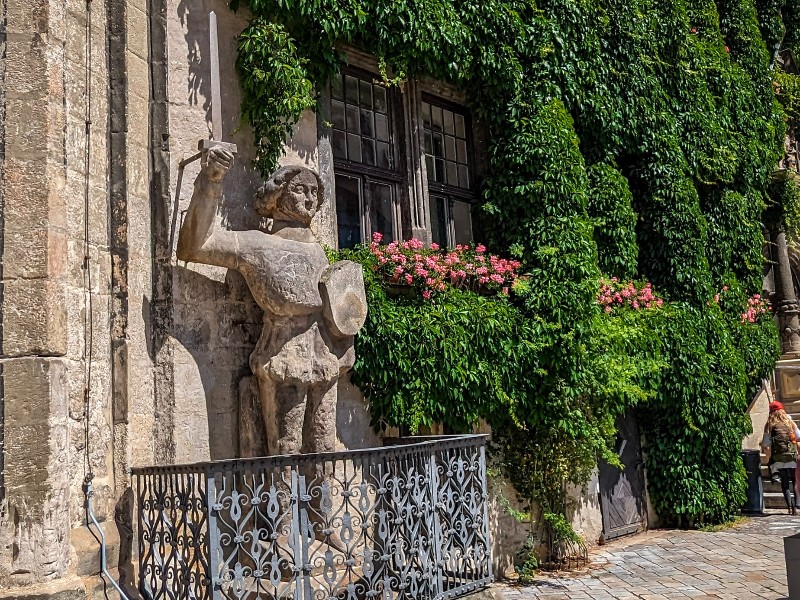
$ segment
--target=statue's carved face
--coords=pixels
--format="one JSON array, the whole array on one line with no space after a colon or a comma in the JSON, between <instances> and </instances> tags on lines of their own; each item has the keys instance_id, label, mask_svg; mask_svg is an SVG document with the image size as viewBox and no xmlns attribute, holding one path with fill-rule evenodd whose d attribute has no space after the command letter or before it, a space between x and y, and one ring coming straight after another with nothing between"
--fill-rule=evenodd
<instances>
[{"instance_id":1,"label":"statue's carved face","mask_svg":"<svg viewBox=\"0 0 800 600\"><path fill-rule=\"evenodd\" d=\"M278 212L290 219L306 224L310 224L319 207L318 195L319 191L317 179L311 171L303 170L294 177L287 185L284 193L279 201Z\"/></svg>"}]
</instances>

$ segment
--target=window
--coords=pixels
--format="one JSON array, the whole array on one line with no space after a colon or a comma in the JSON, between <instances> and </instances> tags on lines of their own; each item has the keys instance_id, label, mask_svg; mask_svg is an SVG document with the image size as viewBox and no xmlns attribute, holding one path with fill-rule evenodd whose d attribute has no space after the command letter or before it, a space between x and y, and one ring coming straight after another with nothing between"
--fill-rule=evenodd
<instances>
[{"instance_id":1,"label":"window","mask_svg":"<svg viewBox=\"0 0 800 600\"><path fill-rule=\"evenodd\" d=\"M346 68L342 73L332 79L330 86L330 99L331 143L334 160L339 248L348 248L370 239L372 232L380 232L386 241L400 239L400 184L403 180L398 164L398 153L393 124L394 108L393 91L375 83L370 75Z\"/></svg>"},{"instance_id":2,"label":"window","mask_svg":"<svg viewBox=\"0 0 800 600\"><path fill-rule=\"evenodd\" d=\"M404 233L427 237L424 214L430 211L430 239L443 247L471 243L473 239L472 205L477 201L473 152L472 128L467 112L460 106L423 92L419 109L402 110L412 98L417 98L415 81L411 81L402 93L397 87L386 88L368 71L347 66L329 84L330 136L335 178L338 248L349 248L371 239L373 233L379 232L385 241L400 240ZM423 197L422 169L406 170L411 166L425 163L429 192ZM419 123L406 123L408 113L419 114Z\"/></svg>"},{"instance_id":3,"label":"window","mask_svg":"<svg viewBox=\"0 0 800 600\"><path fill-rule=\"evenodd\" d=\"M473 241L473 233L471 212L472 204L477 200L473 180L472 142L468 118L460 108L445 103L426 94L423 98L422 113L425 157L428 182L432 241L442 246L453 246L457 244L468 244Z\"/></svg>"}]
</instances>

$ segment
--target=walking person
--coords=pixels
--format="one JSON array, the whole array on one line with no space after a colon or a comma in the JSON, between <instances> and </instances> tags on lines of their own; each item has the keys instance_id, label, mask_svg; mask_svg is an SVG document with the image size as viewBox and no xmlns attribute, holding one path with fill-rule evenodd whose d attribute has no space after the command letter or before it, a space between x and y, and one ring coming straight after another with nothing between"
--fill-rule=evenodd
<instances>
[{"instance_id":1,"label":"walking person","mask_svg":"<svg viewBox=\"0 0 800 600\"><path fill-rule=\"evenodd\" d=\"M796 515L797 499L796 479L797 461L797 443L800 438L800 430L786 413L782 404L776 400L769 404L769 415L761 445L764 452L769 448L772 473L778 473L782 490L789 514Z\"/></svg>"}]
</instances>

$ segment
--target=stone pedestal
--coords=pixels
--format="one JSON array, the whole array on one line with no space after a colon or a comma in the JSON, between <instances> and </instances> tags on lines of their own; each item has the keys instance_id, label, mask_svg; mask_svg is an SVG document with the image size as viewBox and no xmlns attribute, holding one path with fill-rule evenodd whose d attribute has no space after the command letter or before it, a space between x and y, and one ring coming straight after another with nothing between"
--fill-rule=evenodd
<instances>
[{"instance_id":1,"label":"stone pedestal","mask_svg":"<svg viewBox=\"0 0 800 600\"><path fill-rule=\"evenodd\" d=\"M775 378L778 396L782 402L787 403L800 401L800 359L792 358L781 358L776 365L775 374Z\"/></svg>"}]
</instances>

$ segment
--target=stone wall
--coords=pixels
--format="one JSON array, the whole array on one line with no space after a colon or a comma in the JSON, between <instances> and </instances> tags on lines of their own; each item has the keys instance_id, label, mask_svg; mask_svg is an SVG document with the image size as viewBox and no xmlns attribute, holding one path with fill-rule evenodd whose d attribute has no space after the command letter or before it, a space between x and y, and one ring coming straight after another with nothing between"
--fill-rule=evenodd
<instances>
[{"instance_id":1,"label":"stone wall","mask_svg":"<svg viewBox=\"0 0 800 600\"><path fill-rule=\"evenodd\" d=\"M2 227L2 347L1 351L5 497L0 510L0 597L20 597L14 586L52 582L60 592L85 589L80 577L96 574L99 546L84 528L84 477L94 474L95 511L113 540L117 534L112 518L119 493L126 485L124 470L131 460L126 438L128 418L127 396L150 403L138 412L152 414L152 395L146 390L152 378L144 333L146 314L133 315L131 327L119 325L128 312L127 295L149 293L149 225L141 219L149 214L147 137L148 57L145 1L37 0L2 4L7 46L4 55L0 121L6 133L0 160ZM129 247L126 236L110 229L139 210L139 220L129 220L138 237ZM127 201L132 209L113 218L112 212ZM138 113L129 130L124 117L132 110ZM121 352L129 338L137 346L129 353ZM122 261L133 277L119 276ZM144 295L131 308L140 309ZM135 85L126 86L127 73Z\"/></svg>"}]
</instances>

